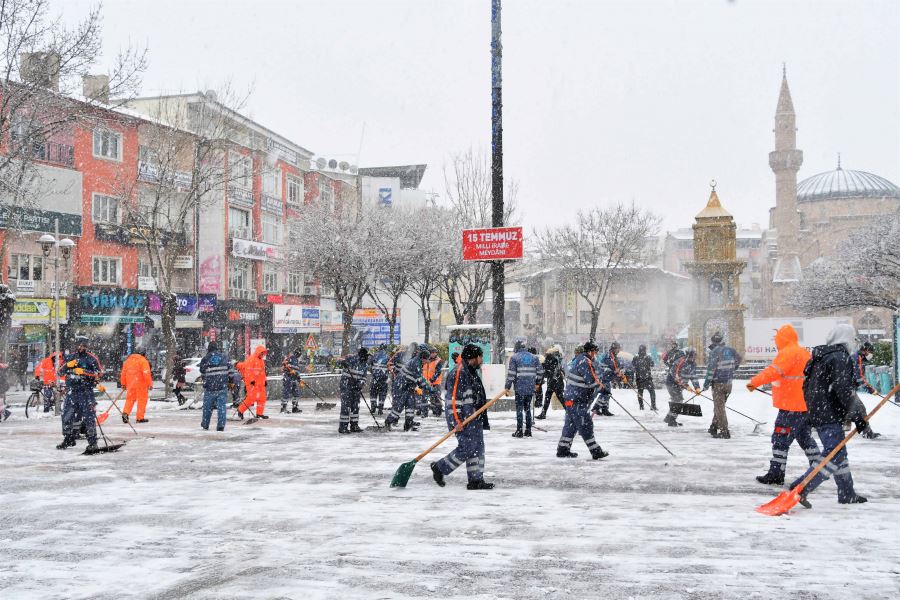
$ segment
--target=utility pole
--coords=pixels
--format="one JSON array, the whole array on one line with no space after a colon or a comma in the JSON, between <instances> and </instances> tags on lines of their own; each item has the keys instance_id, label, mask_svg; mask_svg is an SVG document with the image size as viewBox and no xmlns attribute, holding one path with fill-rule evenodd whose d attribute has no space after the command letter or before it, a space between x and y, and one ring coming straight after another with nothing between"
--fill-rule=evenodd
<instances>
[{"instance_id":1,"label":"utility pole","mask_svg":"<svg viewBox=\"0 0 900 600\"><path fill-rule=\"evenodd\" d=\"M502 130L502 74L501 17L501 0L491 0L491 16L492 20L491 37L492 97L492 159L491 166L492 184L491 188L492 198L492 227L502 227L504 223ZM491 263L493 302L493 323L494 339L493 362L502 365L505 361L505 296L504 285L505 281L504 262L500 260Z\"/></svg>"}]
</instances>

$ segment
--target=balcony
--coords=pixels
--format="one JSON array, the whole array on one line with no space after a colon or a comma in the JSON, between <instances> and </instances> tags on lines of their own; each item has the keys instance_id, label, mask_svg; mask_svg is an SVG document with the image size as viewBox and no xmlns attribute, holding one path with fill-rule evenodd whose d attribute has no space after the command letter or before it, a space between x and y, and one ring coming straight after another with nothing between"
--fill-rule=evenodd
<instances>
[{"instance_id":1,"label":"balcony","mask_svg":"<svg viewBox=\"0 0 900 600\"><path fill-rule=\"evenodd\" d=\"M22 156L32 159L70 168L74 166L74 150L73 146L51 142L34 142L24 144L21 150ZM16 143L15 138L12 142Z\"/></svg>"},{"instance_id":2,"label":"balcony","mask_svg":"<svg viewBox=\"0 0 900 600\"><path fill-rule=\"evenodd\" d=\"M228 293L229 299L238 300L244 300L256 302L257 300L257 295L255 290L249 290L234 288L229 288Z\"/></svg>"}]
</instances>

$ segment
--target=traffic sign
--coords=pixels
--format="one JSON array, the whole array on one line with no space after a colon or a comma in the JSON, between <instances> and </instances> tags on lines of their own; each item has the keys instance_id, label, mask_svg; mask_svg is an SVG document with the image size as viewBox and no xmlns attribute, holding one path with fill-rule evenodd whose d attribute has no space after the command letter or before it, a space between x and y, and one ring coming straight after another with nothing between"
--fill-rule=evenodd
<instances>
[{"instance_id":1,"label":"traffic sign","mask_svg":"<svg viewBox=\"0 0 900 600\"><path fill-rule=\"evenodd\" d=\"M316 351L319 347L313 335L314 334L309 334L305 346L306 349Z\"/></svg>"},{"instance_id":2,"label":"traffic sign","mask_svg":"<svg viewBox=\"0 0 900 600\"><path fill-rule=\"evenodd\" d=\"M505 228L491 228L463 230L463 260L471 261L519 260L523 258L523 229L519 227L507 227Z\"/></svg>"}]
</instances>

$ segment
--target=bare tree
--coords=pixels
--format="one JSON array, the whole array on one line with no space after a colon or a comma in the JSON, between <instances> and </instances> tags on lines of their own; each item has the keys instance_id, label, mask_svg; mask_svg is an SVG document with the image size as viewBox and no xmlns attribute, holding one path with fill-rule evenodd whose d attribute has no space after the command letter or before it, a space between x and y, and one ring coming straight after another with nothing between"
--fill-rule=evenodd
<instances>
[{"instance_id":1,"label":"bare tree","mask_svg":"<svg viewBox=\"0 0 900 600\"><path fill-rule=\"evenodd\" d=\"M166 351L166 373L172 373L177 345L175 334L177 306L176 289L185 286L178 276L185 271L175 268L178 255L191 254L199 212L211 206L214 200L213 190L224 190L227 178L224 166L224 154L231 145L235 126L229 115L246 100L227 89L188 113L179 102L161 101L139 126L140 153L138 178L118 182L121 197L129 199L124 206L122 223L116 225L124 242L137 244L146 253L160 299L162 333ZM165 382L167 395L171 381L167 378Z\"/></svg>"},{"instance_id":2,"label":"bare tree","mask_svg":"<svg viewBox=\"0 0 900 600\"><path fill-rule=\"evenodd\" d=\"M415 245L416 257L411 263L412 269L407 295L415 302L422 313L424 324L424 342L429 344L432 324L432 302L447 276L446 264L450 256L459 250L457 243L460 237L455 230L450 230L445 225L453 215L449 210L436 207L425 207L415 212L411 217L409 227L416 235L417 241Z\"/></svg>"},{"instance_id":3,"label":"bare tree","mask_svg":"<svg viewBox=\"0 0 900 600\"><path fill-rule=\"evenodd\" d=\"M377 221L371 213L376 208L353 202L351 198L346 198L333 208L319 202L308 205L297 219L291 221L292 252L288 258L289 268L309 272L334 293L335 302L343 317L342 350L343 355L348 354L353 316L366 296L377 261L372 249L378 245L381 233L378 229Z\"/></svg>"},{"instance_id":4,"label":"bare tree","mask_svg":"<svg viewBox=\"0 0 900 600\"><path fill-rule=\"evenodd\" d=\"M536 245L542 261L549 266L558 270L560 282L579 294L589 305L591 313L590 340L595 338L600 312L611 287L629 277L635 269L650 263L653 257L653 248L647 239L656 234L660 224L659 217L632 204L628 205L619 204L606 208L594 208L578 212L575 224L547 229L543 232L536 233Z\"/></svg>"},{"instance_id":5,"label":"bare tree","mask_svg":"<svg viewBox=\"0 0 900 600\"><path fill-rule=\"evenodd\" d=\"M368 210L369 218L373 221L371 225L380 231L380 235L376 237L370 250L374 256L374 271L368 291L368 295L388 323L390 344L394 341L400 299L408 292L419 257L417 229L413 221L415 214L411 211L395 208L377 208Z\"/></svg>"},{"instance_id":6,"label":"bare tree","mask_svg":"<svg viewBox=\"0 0 900 600\"><path fill-rule=\"evenodd\" d=\"M100 6L94 7L84 19L73 27L66 26L61 19L50 14L49 0L5 0L0 3L0 144L4 145L0 158L0 221L6 233L0 242L0 260L5 256L9 242L20 228L18 224L27 212L35 209L42 190L41 174L34 168L34 160L46 160L72 166L74 159L71 147L54 141L60 135L71 135L75 127L89 127L97 119L98 109L113 106L136 94L146 63L146 51L130 48L120 51L107 78L100 86L100 94L73 100L72 96L80 95L81 77L87 75L98 60L101 49L102 32ZM0 345L5 353L8 328L0 327Z\"/></svg>"},{"instance_id":7,"label":"bare tree","mask_svg":"<svg viewBox=\"0 0 900 600\"><path fill-rule=\"evenodd\" d=\"M490 227L492 219L491 180L490 158L483 153L470 149L464 153L453 157L449 171L444 169L445 188L453 215L445 225L457 234L456 251L449 256L444 280L441 285L453 312L457 324L476 322L478 309L483 302L491 283L491 267L489 262L462 262L462 229ZM515 225L517 209L517 183L510 181L505 191L504 220L505 225Z\"/></svg>"},{"instance_id":8,"label":"bare tree","mask_svg":"<svg viewBox=\"0 0 900 600\"><path fill-rule=\"evenodd\" d=\"M884 308L900 312L900 215L892 215L880 219L871 226L854 233L829 256L818 259L803 270L803 278L792 297L791 304L803 313L829 312L849 308Z\"/></svg>"}]
</instances>

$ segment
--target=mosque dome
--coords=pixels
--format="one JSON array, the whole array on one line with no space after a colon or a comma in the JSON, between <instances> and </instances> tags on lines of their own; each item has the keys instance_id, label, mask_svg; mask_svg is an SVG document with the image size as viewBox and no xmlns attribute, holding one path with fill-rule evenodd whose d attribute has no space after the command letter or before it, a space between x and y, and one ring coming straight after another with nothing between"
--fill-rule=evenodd
<instances>
[{"instance_id":1,"label":"mosque dome","mask_svg":"<svg viewBox=\"0 0 900 600\"><path fill-rule=\"evenodd\" d=\"M801 181L797 187L797 202L811 202L821 200L848 198L891 198L900 199L900 188L889 180L874 174L863 171L844 169L839 164L835 170L817 174Z\"/></svg>"}]
</instances>

